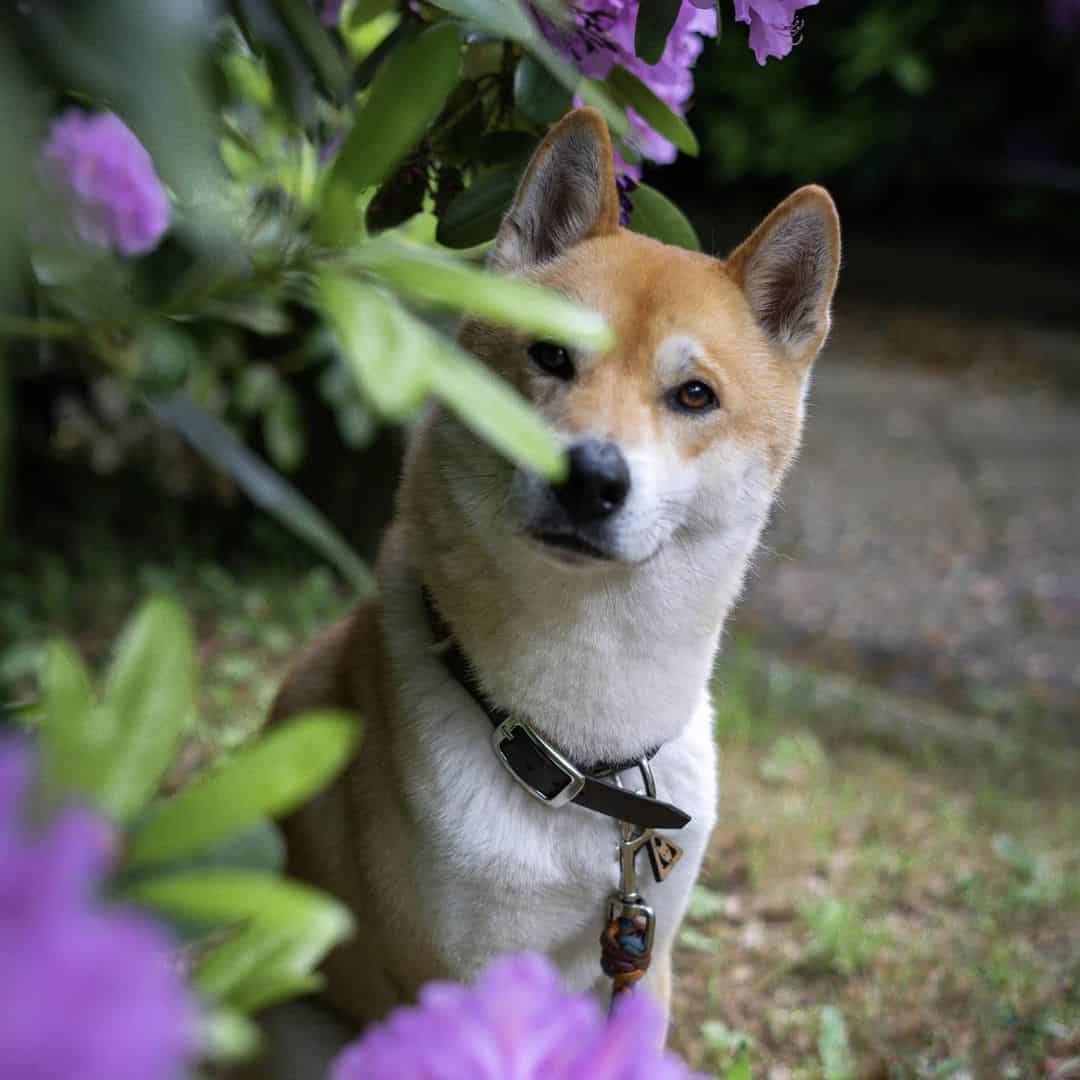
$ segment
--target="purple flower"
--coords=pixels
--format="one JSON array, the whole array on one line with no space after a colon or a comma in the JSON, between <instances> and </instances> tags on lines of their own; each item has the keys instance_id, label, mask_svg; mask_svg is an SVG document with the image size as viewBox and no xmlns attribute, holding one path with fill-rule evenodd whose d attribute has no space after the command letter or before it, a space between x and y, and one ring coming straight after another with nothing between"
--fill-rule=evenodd
<instances>
[{"instance_id":1,"label":"purple flower","mask_svg":"<svg viewBox=\"0 0 1080 1080\"><path fill-rule=\"evenodd\" d=\"M151 158L132 131L113 113L88 114L71 108L53 122L40 162L47 183L69 203L75 231L84 242L95 247L114 250L125 256L144 254L156 246L169 225L170 210L167 195L155 171Z\"/></svg>"},{"instance_id":2,"label":"purple flower","mask_svg":"<svg viewBox=\"0 0 1080 1080\"><path fill-rule=\"evenodd\" d=\"M616 63L634 73L675 112L684 115L693 90L692 68L702 49L701 35L716 36L716 19L713 5L704 10L688 0L684 0L668 38L664 52L655 65L648 65L634 54L634 37L639 0L580 0L574 7L573 26L559 29L542 17L538 17L545 36L589 78L604 80ZM652 129L634 110L629 109L630 129L628 141L641 156L662 163L672 162L677 154L675 146ZM635 179L640 179L641 167L619 159L619 171Z\"/></svg>"},{"instance_id":3,"label":"purple flower","mask_svg":"<svg viewBox=\"0 0 1080 1080\"><path fill-rule=\"evenodd\" d=\"M10 738L0 740L0 967L0 1073L11 1080L166 1080L180 1076L194 1054L195 1006L170 962L171 944L163 930L138 913L102 908L93 898L112 854L113 837L106 823L90 813L72 810L59 815L46 827L31 833L23 825L32 777L31 756L26 746Z\"/></svg>"},{"instance_id":4,"label":"purple flower","mask_svg":"<svg viewBox=\"0 0 1080 1080\"><path fill-rule=\"evenodd\" d=\"M1065 34L1080 30L1080 0L1048 0L1048 9L1051 22L1056 30Z\"/></svg>"},{"instance_id":5,"label":"purple flower","mask_svg":"<svg viewBox=\"0 0 1080 1080\"><path fill-rule=\"evenodd\" d=\"M495 960L470 988L450 983L431 982L421 992L418 1007L401 1008L342 1053L333 1066L330 1080L691 1080L691 1074L678 1059L659 1050L662 1022L655 1003L645 993L635 992L620 1002L611 1020L605 1019L593 997L566 993L551 962L536 954L525 953Z\"/></svg>"},{"instance_id":6,"label":"purple flower","mask_svg":"<svg viewBox=\"0 0 1080 1080\"><path fill-rule=\"evenodd\" d=\"M736 20L750 25L749 43L760 65L764 65L770 56L780 59L789 54L800 25L795 13L802 8L816 5L819 0L734 0Z\"/></svg>"}]
</instances>

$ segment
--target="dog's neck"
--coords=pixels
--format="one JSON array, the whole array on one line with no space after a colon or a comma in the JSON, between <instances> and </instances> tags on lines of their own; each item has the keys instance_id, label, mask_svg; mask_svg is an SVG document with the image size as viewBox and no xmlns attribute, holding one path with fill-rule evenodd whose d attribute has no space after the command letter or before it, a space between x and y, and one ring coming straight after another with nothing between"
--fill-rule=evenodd
<instances>
[{"instance_id":1,"label":"dog's neck","mask_svg":"<svg viewBox=\"0 0 1080 1080\"><path fill-rule=\"evenodd\" d=\"M438 497L408 532L408 559L473 664L482 689L492 702L526 717L564 752L576 760L628 760L677 736L703 700L723 622L740 589L761 526L747 526L733 534L671 541L643 566L581 569L559 567L519 539L497 549L475 535L476 525L449 499Z\"/></svg>"}]
</instances>

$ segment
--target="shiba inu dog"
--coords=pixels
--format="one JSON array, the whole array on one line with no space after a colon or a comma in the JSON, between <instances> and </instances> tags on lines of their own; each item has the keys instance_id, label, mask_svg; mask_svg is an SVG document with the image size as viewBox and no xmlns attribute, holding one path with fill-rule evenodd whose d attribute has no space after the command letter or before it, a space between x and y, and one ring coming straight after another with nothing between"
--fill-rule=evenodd
<instances>
[{"instance_id":1,"label":"shiba inu dog","mask_svg":"<svg viewBox=\"0 0 1080 1080\"><path fill-rule=\"evenodd\" d=\"M466 321L459 340L536 406L566 445L569 475L558 486L511 464L436 405L413 433L394 520L379 565L380 596L331 629L301 656L278 695L275 719L323 705L354 709L364 718L363 746L338 782L286 822L290 872L343 898L356 914L360 935L327 962L328 998L357 1026L379 1019L433 978L467 979L497 954L532 948L553 957L570 988L607 993L598 947L610 896L619 889L620 794L641 786L633 763L650 757L657 801L691 820L669 835L684 852L665 880L647 887L656 916L651 965L642 982L667 1007L671 993L671 952L714 820L718 789L708 682L725 617L737 596L775 493L799 443L808 373L826 337L840 257L839 223L832 200L820 187L804 187L782 202L726 261L674 248L621 228L611 143L600 114L583 108L564 117L537 150L493 245L492 267L538 282L607 317L618 345L602 355L563 348L502 328ZM540 778L511 774L511 745L541 759ZM571 800L580 778L607 772L591 785L595 804ZM447 647L465 663L447 664Z\"/></svg>"}]
</instances>

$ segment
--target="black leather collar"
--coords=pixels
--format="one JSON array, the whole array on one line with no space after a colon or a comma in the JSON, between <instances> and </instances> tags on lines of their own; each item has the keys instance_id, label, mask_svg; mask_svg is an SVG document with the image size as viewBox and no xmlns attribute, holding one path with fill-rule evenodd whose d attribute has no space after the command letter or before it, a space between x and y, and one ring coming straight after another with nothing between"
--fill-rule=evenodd
<instances>
[{"instance_id":1,"label":"black leather collar","mask_svg":"<svg viewBox=\"0 0 1080 1080\"><path fill-rule=\"evenodd\" d=\"M691 820L689 815L676 806L645 795L634 793L604 778L617 775L651 759L660 748L654 746L643 758L625 762L601 762L582 767L567 759L525 720L512 718L508 711L490 702L480 687L471 664L449 626L436 607L429 588L424 587L422 593L429 624L435 641L440 647L440 657L449 672L475 700L494 728L493 743L497 756L522 787L540 801L552 806L560 806L569 801L619 821L629 822L644 828L680 829Z\"/></svg>"}]
</instances>

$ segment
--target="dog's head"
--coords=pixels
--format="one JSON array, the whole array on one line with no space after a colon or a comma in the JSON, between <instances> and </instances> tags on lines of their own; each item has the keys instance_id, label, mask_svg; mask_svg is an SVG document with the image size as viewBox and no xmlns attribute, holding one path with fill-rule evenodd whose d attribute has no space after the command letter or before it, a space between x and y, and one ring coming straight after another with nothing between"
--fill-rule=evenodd
<instances>
[{"instance_id":1,"label":"dog's head","mask_svg":"<svg viewBox=\"0 0 1080 1080\"><path fill-rule=\"evenodd\" d=\"M546 417L565 443L570 468L565 482L556 485L504 463L480 441L462 433L454 441L458 467L447 470L451 492L491 543L524 544L563 565L601 568L647 561L674 538L760 528L777 486L799 443L807 374L828 332L830 304L839 266L839 225L832 199L819 187L801 188L781 204L726 261L675 248L620 228L612 147L601 115L583 108L564 118L538 148L496 237L491 266L541 283L602 314L616 332L617 346L604 353L570 349L476 322L462 326L462 344L510 382Z\"/></svg>"}]
</instances>

